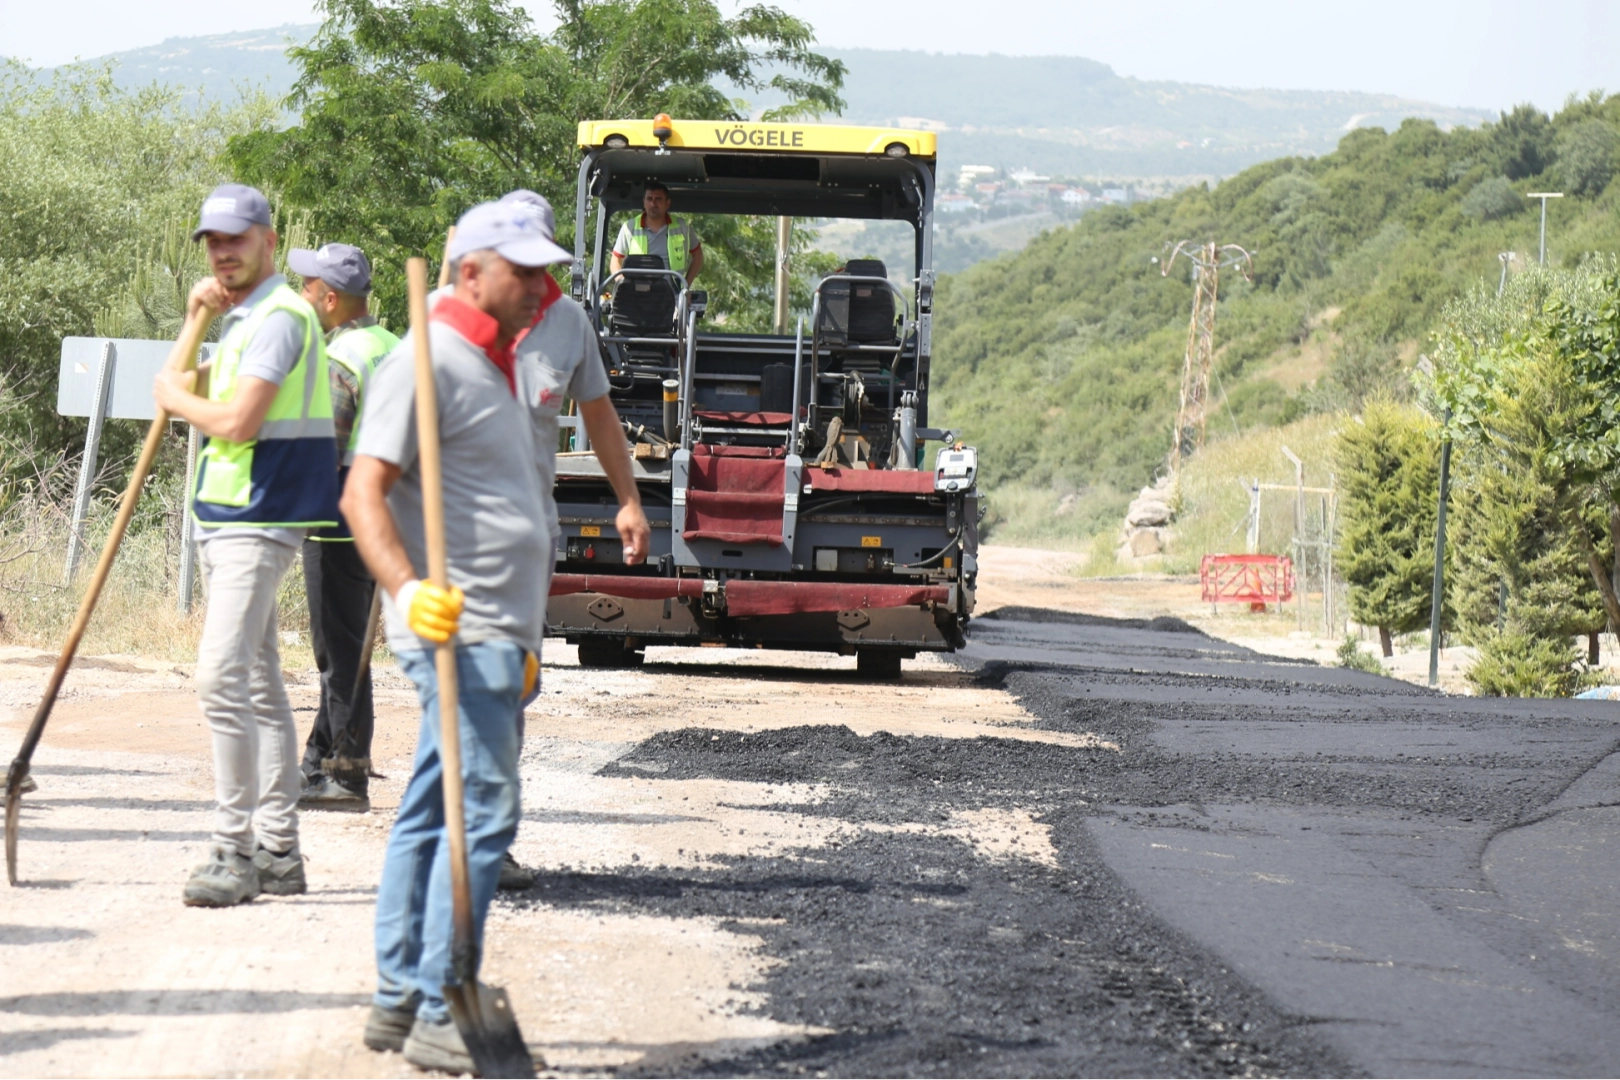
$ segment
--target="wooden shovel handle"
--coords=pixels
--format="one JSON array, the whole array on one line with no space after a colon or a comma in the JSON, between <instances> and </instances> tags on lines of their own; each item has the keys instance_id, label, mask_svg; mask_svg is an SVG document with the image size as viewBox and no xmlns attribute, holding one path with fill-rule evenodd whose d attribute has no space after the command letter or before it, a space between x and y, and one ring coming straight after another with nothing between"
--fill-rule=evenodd
<instances>
[{"instance_id":1,"label":"wooden shovel handle","mask_svg":"<svg viewBox=\"0 0 1620 1080\"><path fill-rule=\"evenodd\" d=\"M15 885L15 815L10 805L16 798L60 690L91 618L158 452L170 418L166 411L158 409L151 423L143 447L120 502L118 512L44 692L17 755L8 770L6 788L8 806L7 847L8 878ZM212 316L199 311L189 315L165 366L170 369L189 370L195 366L196 356Z\"/></svg>"},{"instance_id":2,"label":"wooden shovel handle","mask_svg":"<svg viewBox=\"0 0 1620 1080\"><path fill-rule=\"evenodd\" d=\"M131 519L140 494L150 473L170 418L166 411L159 409L151 422L142 450L124 492L112 527L87 587L19 756L26 760L30 757L93 613ZM199 313L188 318L166 365L168 369L189 370L193 367L210 319Z\"/></svg>"},{"instance_id":3,"label":"wooden shovel handle","mask_svg":"<svg viewBox=\"0 0 1620 1080\"><path fill-rule=\"evenodd\" d=\"M426 260L412 257L407 264L411 337L414 345L417 436L429 581L440 589L449 588L444 518L437 399L428 329ZM459 732L459 700L454 638L435 648L441 735L442 782L450 860L454 936L452 954L460 981L471 980L474 932L465 832L464 793Z\"/></svg>"}]
</instances>

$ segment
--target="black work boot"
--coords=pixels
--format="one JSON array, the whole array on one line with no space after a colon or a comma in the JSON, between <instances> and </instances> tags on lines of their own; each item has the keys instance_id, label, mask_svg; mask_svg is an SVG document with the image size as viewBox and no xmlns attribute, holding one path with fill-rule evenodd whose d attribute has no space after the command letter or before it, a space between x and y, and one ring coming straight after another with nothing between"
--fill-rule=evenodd
<instances>
[{"instance_id":1,"label":"black work boot","mask_svg":"<svg viewBox=\"0 0 1620 1080\"><path fill-rule=\"evenodd\" d=\"M301 810L323 810L361 813L370 812L369 798L363 785L357 789L333 777L322 774L304 787L299 798L298 805Z\"/></svg>"},{"instance_id":2,"label":"black work boot","mask_svg":"<svg viewBox=\"0 0 1620 1080\"><path fill-rule=\"evenodd\" d=\"M509 851L503 855L498 886L499 890L514 891L526 891L534 884L536 877L535 872L520 865Z\"/></svg>"}]
</instances>

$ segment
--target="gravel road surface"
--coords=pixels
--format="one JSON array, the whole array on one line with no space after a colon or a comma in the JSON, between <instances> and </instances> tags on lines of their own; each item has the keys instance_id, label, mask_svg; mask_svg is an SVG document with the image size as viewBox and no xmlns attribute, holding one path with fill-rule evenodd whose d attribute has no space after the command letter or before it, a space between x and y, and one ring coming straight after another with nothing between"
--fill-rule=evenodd
<instances>
[{"instance_id":1,"label":"gravel road surface","mask_svg":"<svg viewBox=\"0 0 1620 1080\"><path fill-rule=\"evenodd\" d=\"M998 608L974 623L970 647L954 659L920 658L894 685L860 682L845 658L662 649L640 671L584 672L562 646L548 653L544 696L529 714L520 859L541 871L533 890L499 899L491 921L487 979L508 986L526 1035L556 1075L1613 1075L1620 1063L1620 755L1620 707L1603 702L1506 702L1442 696L1402 682L1271 656L1211 637L1175 617L1122 618L1129 583L1090 586L1007 557ZM383 838L407 768L415 724L404 680L381 673L376 811L368 815L304 815L312 893L216 913L181 908L178 889L206 841L210 784L206 742L186 669L132 658L97 658L77 670L37 761L41 792L25 801L22 887L0 896L0 1075L417 1075L398 1056L367 1053L357 1039L371 985L370 914ZM0 649L0 736L19 736L45 672L35 651ZM306 723L314 692L307 675L293 690Z\"/></svg>"}]
</instances>

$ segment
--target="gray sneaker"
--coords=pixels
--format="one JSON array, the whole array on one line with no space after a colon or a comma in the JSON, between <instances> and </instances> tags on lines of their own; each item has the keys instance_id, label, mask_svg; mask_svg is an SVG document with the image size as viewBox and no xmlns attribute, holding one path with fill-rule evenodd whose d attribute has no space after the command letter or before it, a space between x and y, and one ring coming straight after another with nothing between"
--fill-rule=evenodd
<instances>
[{"instance_id":1,"label":"gray sneaker","mask_svg":"<svg viewBox=\"0 0 1620 1080\"><path fill-rule=\"evenodd\" d=\"M284 855L276 855L261 844L257 847L253 859L262 892L273 895L300 895L307 892L307 884L304 867L304 860L297 842Z\"/></svg>"},{"instance_id":2,"label":"gray sneaker","mask_svg":"<svg viewBox=\"0 0 1620 1080\"><path fill-rule=\"evenodd\" d=\"M417 1017L403 1046L405 1060L419 1068L437 1070L454 1074L471 1073L474 1069L474 1063L454 1022L449 1017L437 1023Z\"/></svg>"},{"instance_id":3,"label":"gray sneaker","mask_svg":"<svg viewBox=\"0 0 1620 1080\"><path fill-rule=\"evenodd\" d=\"M417 1001L414 997L408 1004L393 1008L387 1008L373 1003L365 1027L363 1039L366 1046L372 1050L402 1052L415 1022Z\"/></svg>"},{"instance_id":4,"label":"gray sneaker","mask_svg":"<svg viewBox=\"0 0 1620 1080\"><path fill-rule=\"evenodd\" d=\"M260 878L254 860L239 854L233 848L216 845L211 849L209 859L195 869L183 892L183 903L188 906L209 907L229 907L252 900L261 892Z\"/></svg>"}]
</instances>

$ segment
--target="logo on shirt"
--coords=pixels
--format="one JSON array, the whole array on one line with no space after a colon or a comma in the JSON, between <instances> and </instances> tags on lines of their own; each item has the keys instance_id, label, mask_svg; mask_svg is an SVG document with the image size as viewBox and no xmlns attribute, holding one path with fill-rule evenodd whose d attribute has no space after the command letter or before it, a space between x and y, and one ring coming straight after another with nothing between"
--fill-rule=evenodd
<instances>
[{"instance_id":1,"label":"logo on shirt","mask_svg":"<svg viewBox=\"0 0 1620 1080\"><path fill-rule=\"evenodd\" d=\"M555 390L549 387L540 389L538 396L538 403L544 407L553 407L560 406L562 399L562 395Z\"/></svg>"}]
</instances>

